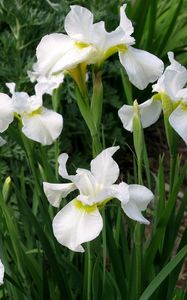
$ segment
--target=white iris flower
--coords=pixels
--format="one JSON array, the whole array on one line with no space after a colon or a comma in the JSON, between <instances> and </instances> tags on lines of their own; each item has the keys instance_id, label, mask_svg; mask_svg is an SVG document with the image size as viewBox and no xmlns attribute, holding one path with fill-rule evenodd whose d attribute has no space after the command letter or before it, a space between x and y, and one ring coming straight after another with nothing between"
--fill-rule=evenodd
<instances>
[{"instance_id":1,"label":"white iris flower","mask_svg":"<svg viewBox=\"0 0 187 300\"><path fill-rule=\"evenodd\" d=\"M15 115L21 119L23 127L22 128L23 133L29 138L40 143L44 145L48 145L54 142L54 140L58 138L62 130L63 124L63 119L61 115L53 111L42 106L42 97L46 90L46 85L39 84L35 86L35 90L36 94L31 96L24 92L15 92L15 83L6 83L12 95L12 99L7 94L0 93L0 132L5 131L13 120Z\"/></svg>"},{"instance_id":2,"label":"white iris flower","mask_svg":"<svg viewBox=\"0 0 187 300\"><path fill-rule=\"evenodd\" d=\"M131 22L125 14L126 4L124 4L120 9L120 24L114 31L110 32L106 31L104 22L93 23L93 14L86 8L76 5L71 6L71 9L65 19L65 30L67 34L55 33L44 36L38 46L36 51L37 61L37 70L41 76L48 78L60 74L60 73L74 68L81 63L102 65L103 62L114 53L118 52L120 61L126 71L131 82L140 89L144 89L150 82L154 82L163 73L163 62L155 56L146 51L133 48L132 46L135 42L134 38L130 36L134 30Z\"/></svg>"},{"instance_id":3,"label":"white iris flower","mask_svg":"<svg viewBox=\"0 0 187 300\"><path fill-rule=\"evenodd\" d=\"M4 266L1 261L0 259L0 285L4 284L3 283L4 275Z\"/></svg>"},{"instance_id":4,"label":"white iris flower","mask_svg":"<svg viewBox=\"0 0 187 300\"><path fill-rule=\"evenodd\" d=\"M187 144L187 88L185 88L187 81L187 69L175 60L173 52L169 52L168 56L170 64L165 70L161 77L158 79L157 83L153 85L153 91L158 93L150 99L143 103L139 105L139 109L142 126L145 128L151 125L156 122L160 115L163 106L166 114L168 112L169 121L171 125L178 133L183 139ZM133 106L125 105L120 108L118 112L120 118L123 124L124 128L130 131L133 131Z\"/></svg>"},{"instance_id":5,"label":"white iris flower","mask_svg":"<svg viewBox=\"0 0 187 300\"><path fill-rule=\"evenodd\" d=\"M58 159L59 165L59 174L64 178L71 181L71 183L57 184L44 182L43 184L45 193L50 203L55 207L59 207L62 198L64 198L71 192L77 189L79 192L76 198L71 201L57 213L53 221L53 229L56 239L63 245L74 251L83 252L85 251L81 244L95 239L101 232L103 225L103 221L99 209L101 208L114 197L120 200L122 208L128 217L141 223L149 224L149 220L145 219L141 212L146 209L147 205L154 197L151 191L144 186L135 184L129 185L124 182L115 185L115 183L119 176L119 167L112 157L119 148L118 146L108 148L102 151L96 158L91 161L91 166L90 170L77 168L76 175L68 175L66 168L66 163L69 156L65 153L61 154Z\"/></svg>"}]
</instances>

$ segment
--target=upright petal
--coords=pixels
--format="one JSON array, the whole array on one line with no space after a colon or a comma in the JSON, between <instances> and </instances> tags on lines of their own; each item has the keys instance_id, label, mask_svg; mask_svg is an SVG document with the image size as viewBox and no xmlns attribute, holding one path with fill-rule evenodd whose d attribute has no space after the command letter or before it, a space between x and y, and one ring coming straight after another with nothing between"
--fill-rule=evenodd
<instances>
[{"instance_id":1,"label":"upright petal","mask_svg":"<svg viewBox=\"0 0 187 300\"><path fill-rule=\"evenodd\" d=\"M169 121L171 125L174 129L181 137L185 142L187 145L187 107L180 105L170 114Z\"/></svg>"},{"instance_id":2,"label":"upright petal","mask_svg":"<svg viewBox=\"0 0 187 300\"><path fill-rule=\"evenodd\" d=\"M13 108L12 99L7 95L3 93L0 93L0 132L3 132L8 128L9 124L13 121L14 117L14 112Z\"/></svg>"},{"instance_id":3,"label":"upright petal","mask_svg":"<svg viewBox=\"0 0 187 300\"><path fill-rule=\"evenodd\" d=\"M158 79L158 77L162 74L164 66L162 61L154 55L153 55L146 51L137 49L130 46L129 46L127 51L123 52L119 52L119 56L121 64L124 66L128 75L129 79L137 88L142 89L146 88L147 85L151 82L153 82Z\"/></svg>"},{"instance_id":4,"label":"upright petal","mask_svg":"<svg viewBox=\"0 0 187 300\"><path fill-rule=\"evenodd\" d=\"M160 101L156 100L153 100L152 98L139 105L139 109L142 126L144 128L148 127L155 123L158 119L161 113L162 109L162 105ZM133 106L127 105L123 105L118 112L119 117L121 120L125 129L132 132L133 130L133 116L134 112L133 110Z\"/></svg>"},{"instance_id":5,"label":"upright petal","mask_svg":"<svg viewBox=\"0 0 187 300\"><path fill-rule=\"evenodd\" d=\"M185 67L183 71L179 71L167 70L165 73L165 90L166 94L170 97L170 99L177 101L179 100L178 95L179 91L180 92L187 82L187 69L186 71Z\"/></svg>"},{"instance_id":6,"label":"upright petal","mask_svg":"<svg viewBox=\"0 0 187 300\"><path fill-rule=\"evenodd\" d=\"M74 182L79 190L81 194L86 195L95 195L99 186L99 185L96 180L92 173L88 170L81 169L78 169L78 176L77 174L74 178ZM81 172L79 171L81 170Z\"/></svg>"},{"instance_id":7,"label":"upright petal","mask_svg":"<svg viewBox=\"0 0 187 300\"><path fill-rule=\"evenodd\" d=\"M184 87L187 81L187 69L174 59L174 53L172 52L168 52L168 56L170 63L170 65L166 67L165 71L164 72L155 85L153 85L153 91L166 93L170 98L172 100L179 100L178 95L177 93Z\"/></svg>"},{"instance_id":8,"label":"upright petal","mask_svg":"<svg viewBox=\"0 0 187 300\"><path fill-rule=\"evenodd\" d=\"M119 169L118 165L114 160L112 157L114 154L119 148L119 146L115 146L117 147L111 147L104 150L94 159L91 162L91 172L94 176L99 184L103 184L105 186L109 186L111 185L118 179L119 175Z\"/></svg>"},{"instance_id":9,"label":"upright petal","mask_svg":"<svg viewBox=\"0 0 187 300\"><path fill-rule=\"evenodd\" d=\"M96 238L100 233L102 229L103 225L102 218L97 208L94 209L88 212L85 209L77 207L76 206L74 201L71 201L61 210L59 212L55 217L53 221L53 231L55 236L59 243L69 248L70 250L78 252L85 252L81 244L92 240Z\"/></svg>"},{"instance_id":10,"label":"upright petal","mask_svg":"<svg viewBox=\"0 0 187 300\"><path fill-rule=\"evenodd\" d=\"M12 95L15 93L16 85L14 82L8 82L10 83L6 83L6 87L7 86L9 90Z\"/></svg>"},{"instance_id":11,"label":"upright petal","mask_svg":"<svg viewBox=\"0 0 187 300\"><path fill-rule=\"evenodd\" d=\"M1 261L0 259L0 285L4 284L3 283L4 275L4 266Z\"/></svg>"},{"instance_id":12,"label":"upright petal","mask_svg":"<svg viewBox=\"0 0 187 300\"><path fill-rule=\"evenodd\" d=\"M69 175L67 171L66 164L69 157L67 153L63 153L61 154L60 154L58 158L59 168L58 170L60 175L61 175L62 178L67 179L72 181L74 179L75 175Z\"/></svg>"},{"instance_id":13,"label":"upright petal","mask_svg":"<svg viewBox=\"0 0 187 300\"><path fill-rule=\"evenodd\" d=\"M16 92L16 84L13 82L9 82L11 83L6 83L6 87L7 86L9 90L12 95L12 101L13 109L15 113L22 114L22 113L27 111L29 106L28 101L29 99L29 95L25 92Z\"/></svg>"},{"instance_id":14,"label":"upright petal","mask_svg":"<svg viewBox=\"0 0 187 300\"><path fill-rule=\"evenodd\" d=\"M129 201L126 203L122 203L122 208L127 215L128 217L141 223L148 224L149 224L149 220L145 219L141 212L142 211L144 211L151 200L152 201L154 198L154 196L152 192L147 188L141 185L133 184L131 185L129 185Z\"/></svg>"},{"instance_id":15,"label":"upright petal","mask_svg":"<svg viewBox=\"0 0 187 300\"><path fill-rule=\"evenodd\" d=\"M44 145L49 145L53 143L59 136L62 130L63 124L63 119L61 115L51 110L47 109L43 107L37 112L37 111L30 114L24 114L22 117L23 126L22 130L23 132L27 137Z\"/></svg>"},{"instance_id":16,"label":"upright petal","mask_svg":"<svg viewBox=\"0 0 187 300\"><path fill-rule=\"evenodd\" d=\"M120 7L120 26L123 30L125 35L128 36L129 36L134 32L134 28L133 28L131 20L127 19L129 18L127 17L125 12L127 4L125 4Z\"/></svg>"},{"instance_id":17,"label":"upright petal","mask_svg":"<svg viewBox=\"0 0 187 300\"><path fill-rule=\"evenodd\" d=\"M81 6L75 5L70 6L71 10L70 11L67 15L65 19L65 22L64 27L68 35L73 39L78 41L87 42L87 43L91 41L92 39L91 32L92 34L93 24L93 14L86 8Z\"/></svg>"},{"instance_id":18,"label":"upright petal","mask_svg":"<svg viewBox=\"0 0 187 300\"><path fill-rule=\"evenodd\" d=\"M64 198L70 193L76 189L76 187L73 183L61 184L56 184L45 182L43 182L43 184L44 192L47 198L51 205L52 205L55 207L59 207L60 203L62 198Z\"/></svg>"}]
</instances>

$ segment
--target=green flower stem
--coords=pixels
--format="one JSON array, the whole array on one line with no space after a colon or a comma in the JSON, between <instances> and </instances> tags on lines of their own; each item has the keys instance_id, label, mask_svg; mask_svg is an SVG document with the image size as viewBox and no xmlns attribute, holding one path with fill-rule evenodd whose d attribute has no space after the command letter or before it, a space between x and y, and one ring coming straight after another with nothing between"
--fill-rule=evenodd
<instances>
[{"instance_id":1,"label":"green flower stem","mask_svg":"<svg viewBox=\"0 0 187 300\"><path fill-rule=\"evenodd\" d=\"M76 98L79 109L86 124L90 132L91 137L92 141L92 151L93 157L94 157L102 151L102 146L100 138L100 134L99 130L100 124L99 117L97 117L97 123L96 125L94 120L96 119L95 115L93 115L93 105L92 106L92 110L87 99L83 98L83 97L80 92L79 89L76 89ZM98 114L101 114L100 110L97 110L99 111ZM94 108L94 111L98 111L96 110L98 109ZM95 108L96 105L94 105Z\"/></svg>"},{"instance_id":2,"label":"green flower stem","mask_svg":"<svg viewBox=\"0 0 187 300\"><path fill-rule=\"evenodd\" d=\"M137 223L135 226L134 233L134 248L133 255L135 270L135 276L134 281L135 279L134 285L135 283L134 289L131 285L131 299L136 300L138 300L141 293L142 285L142 243L143 225ZM134 146L135 150L137 159L138 175L138 184L142 184L143 180L142 179L142 165L144 149L144 145L145 145L143 129L141 123L139 112L139 109L137 101L134 101L134 108L133 129Z\"/></svg>"},{"instance_id":3,"label":"green flower stem","mask_svg":"<svg viewBox=\"0 0 187 300\"><path fill-rule=\"evenodd\" d=\"M142 231L143 225L137 223L135 226L134 233L134 261L135 273L133 287L131 287L133 290L133 295L132 300L139 300L139 297L141 293L142 285Z\"/></svg>"},{"instance_id":4,"label":"green flower stem","mask_svg":"<svg viewBox=\"0 0 187 300\"><path fill-rule=\"evenodd\" d=\"M170 187L174 186L173 185L174 178L175 174L175 169L177 158L177 148L178 136L174 130L171 126L169 122L169 117L170 115L180 102L174 103L171 101L169 97L165 94L161 94L162 106L163 107L164 121L166 136L170 154Z\"/></svg>"},{"instance_id":5,"label":"green flower stem","mask_svg":"<svg viewBox=\"0 0 187 300\"><path fill-rule=\"evenodd\" d=\"M87 273L88 278L87 293L87 298L85 299L90 300L92 299L91 293L91 289L92 275L92 266L91 255L91 251L90 242L88 242L87 245L87 267L88 275Z\"/></svg>"},{"instance_id":6,"label":"green flower stem","mask_svg":"<svg viewBox=\"0 0 187 300\"><path fill-rule=\"evenodd\" d=\"M103 246L103 271L102 282L103 280L102 289L102 295L104 296L105 291L105 287L106 273L106 257L107 253L106 246L107 248L106 241L106 232L105 215L105 211L103 208L102 212L103 224L102 236Z\"/></svg>"}]
</instances>

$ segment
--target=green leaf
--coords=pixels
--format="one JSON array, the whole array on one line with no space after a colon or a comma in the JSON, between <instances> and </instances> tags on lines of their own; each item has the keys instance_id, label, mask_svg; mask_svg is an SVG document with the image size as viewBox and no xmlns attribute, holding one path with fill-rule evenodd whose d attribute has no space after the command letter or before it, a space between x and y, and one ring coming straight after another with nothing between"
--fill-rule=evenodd
<instances>
[{"instance_id":1,"label":"green leaf","mask_svg":"<svg viewBox=\"0 0 187 300\"><path fill-rule=\"evenodd\" d=\"M139 300L148 300L150 297L156 290L167 277L177 266L184 258L187 254L187 246L185 246L185 247L181 249L175 257L164 267L152 281L145 290L141 296Z\"/></svg>"}]
</instances>

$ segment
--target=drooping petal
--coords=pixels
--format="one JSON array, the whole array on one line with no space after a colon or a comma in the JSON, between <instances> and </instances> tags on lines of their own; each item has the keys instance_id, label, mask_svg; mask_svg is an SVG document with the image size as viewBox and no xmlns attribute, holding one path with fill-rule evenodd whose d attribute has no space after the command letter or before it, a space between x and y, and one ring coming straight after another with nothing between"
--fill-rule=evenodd
<instances>
[{"instance_id":1,"label":"drooping petal","mask_svg":"<svg viewBox=\"0 0 187 300\"><path fill-rule=\"evenodd\" d=\"M37 111L30 114L24 114L22 117L23 126L22 130L23 132L27 137L44 145L49 145L53 143L59 136L62 130L63 124L63 119L61 115L51 110L50 110L43 107L37 112Z\"/></svg>"},{"instance_id":2,"label":"drooping petal","mask_svg":"<svg viewBox=\"0 0 187 300\"><path fill-rule=\"evenodd\" d=\"M60 203L62 198L64 198L70 193L76 189L76 187L73 183L61 184L56 184L45 182L43 182L43 184L44 192L49 202L55 207L59 207Z\"/></svg>"},{"instance_id":3,"label":"drooping petal","mask_svg":"<svg viewBox=\"0 0 187 300\"><path fill-rule=\"evenodd\" d=\"M144 89L151 82L153 82L158 79L158 77L162 74L164 66L162 61L154 55L146 51L137 49L130 46L129 46L127 51L123 52L119 52L119 56L121 64L123 65L126 71L130 81L138 88L140 89Z\"/></svg>"},{"instance_id":4,"label":"drooping petal","mask_svg":"<svg viewBox=\"0 0 187 300\"><path fill-rule=\"evenodd\" d=\"M127 215L128 217L141 223L148 224L149 224L149 220L145 219L141 212L142 211L144 211L151 200L152 201L154 198L154 196L152 192L147 188L141 185L133 184L131 185L129 185L129 201L126 203L122 203L122 208Z\"/></svg>"},{"instance_id":5,"label":"drooping petal","mask_svg":"<svg viewBox=\"0 0 187 300\"><path fill-rule=\"evenodd\" d=\"M115 146L117 147L111 147L104 150L94 159L91 162L91 172L94 176L99 184L103 184L105 186L109 186L111 185L118 179L119 175L119 169L118 165L114 160L112 157L114 154L119 148L119 146Z\"/></svg>"},{"instance_id":6,"label":"drooping petal","mask_svg":"<svg viewBox=\"0 0 187 300\"><path fill-rule=\"evenodd\" d=\"M65 19L64 27L68 35L73 39L78 41L87 42L87 43L92 41L92 37L91 35L93 27L93 15L87 8L77 5L73 5L69 7L71 8L70 12L67 15Z\"/></svg>"},{"instance_id":7,"label":"drooping petal","mask_svg":"<svg viewBox=\"0 0 187 300\"><path fill-rule=\"evenodd\" d=\"M122 202L121 206L124 212L129 218L144 224L150 224L150 222L143 216L141 212L138 208L135 203L129 201L127 204L123 204Z\"/></svg>"},{"instance_id":8,"label":"drooping petal","mask_svg":"<svg viewBox=\"0 0 187 300\"><path fill-rule=\"evenodd\" d=\"M148 127L155 123L158 119L161 113L162 109L162 105L160 101L156 100L154 100L151 98L138 106L139 108L140 116L143 129L144 128ZM118 113L119 117L121 120L125 129L132 132L133 130L133 116L134 112L133 110L133 106L128 105L124 105L119 109Z\"/></svg>"},{"instance_id":9,"label":"drooping petal","mask_svg":"<svg viewBox=\"0 0 187 300\"><path fill-rule=\"evenodd\" d=\"M180 136L185 142L187 145L187 107L180 105L170 114L169 121L171 125L174 129Z\"/></svg>"},{"instance_id":10,"label":"drooping petal","mask_svg":"<svg viewBox=\"0 0 187 300\"><path fill-rule=\"evenodd\" d=\"M3 266L1 259L0 261L0 285L4 284L3 283L4 275L4 264Z\"/></svg>"},{"instance_id":11,"label":"drooping petal","mask_svg":"<svg viewBox=\"0 0 187 300\"><path fill-rule=\"evenodd\" d=\"M127 203L129 200L129 185L124 182L119 183L121 184L115 184L110 187L110 196L111 196L119 200L123 203Z\"/></svg>"},{"instance_id":12,"label":"drooping petal","mask_svg":"<svg viewBox=\"0 0 187 300\"><path fill-rule=\"evenodd\" d=\"M74 44L70 51L68 51L62 56L59 59L56 63L54 63L51 69L51 74L55 74L65 70L69 70L74 68L79 64L83 62L94 63L96 58L97 52L96 48L92 45L87 46L82 48L83 47L76 46L76 44Z\"/></svg>"},{"instance_id":13,"label":"drooping petal","mask_svg":"<svg viewBox=\"0 0 187 300\"><path fill-rule=\"evenodd\" d=\"M130 202L134 202L141 211L145 210L150 202L154 199L154 195L153 194L149 189L142 185L134 184L130 184L129 187L129 196L130 196L129 200Z\"/></svg>"},{"instance_id":14,"label":"drooping petal","mask_svg":"<svg viewBox=\"0 0 187 300\"><path fill-rule=\"evenodd\" d=\"M75 203L76 202L72 201L66 205L55 217L53 221L53 231L55 236L59 243L69 248L70 250L78 252L84 252L84 248L81 245L82 243L90 241L96 238L100 233L102 229L103 225L103 221L101 216L97 208L93 209L88 212L83 208L76 207Z\"/></svg>"},{"instance_id":15,"label":"drooping petal","mask_svg":"<svg viewBox=\"0 0 187 300\"><path fill-rule=\"evenodd\" d=\"M0 132L3 132L8 128L9 124L13 121L14 117L14 112L13 108L12 99L7 95L3 93L0 93Z\"/></svg>"},{"instance_id":16,"label":"drooping petal","mask_svg":"<svg viewBox=\"0 0 187 300\"><path fill-rule=\"evenodd\" d=\"M42 75L45 76L52 74L52 70L54 65L58 63L59 59L65 55L68 51L72 49L73 45L73 41L66 35L58 33L54 33L45 36L42 38L36 50L37 62L37 72Z\"/></svg>"},{"instance_id":17,"label":"drooping petal","mask_svg":"<svg viewBox=\"0 0 187 300\"><path fill-rule=\"evenodd\" d=\"M6 144L6 140L4 140L1 136L0 138L0 146L4 146L2 145Z\"/></svg>"}]
</instances>

